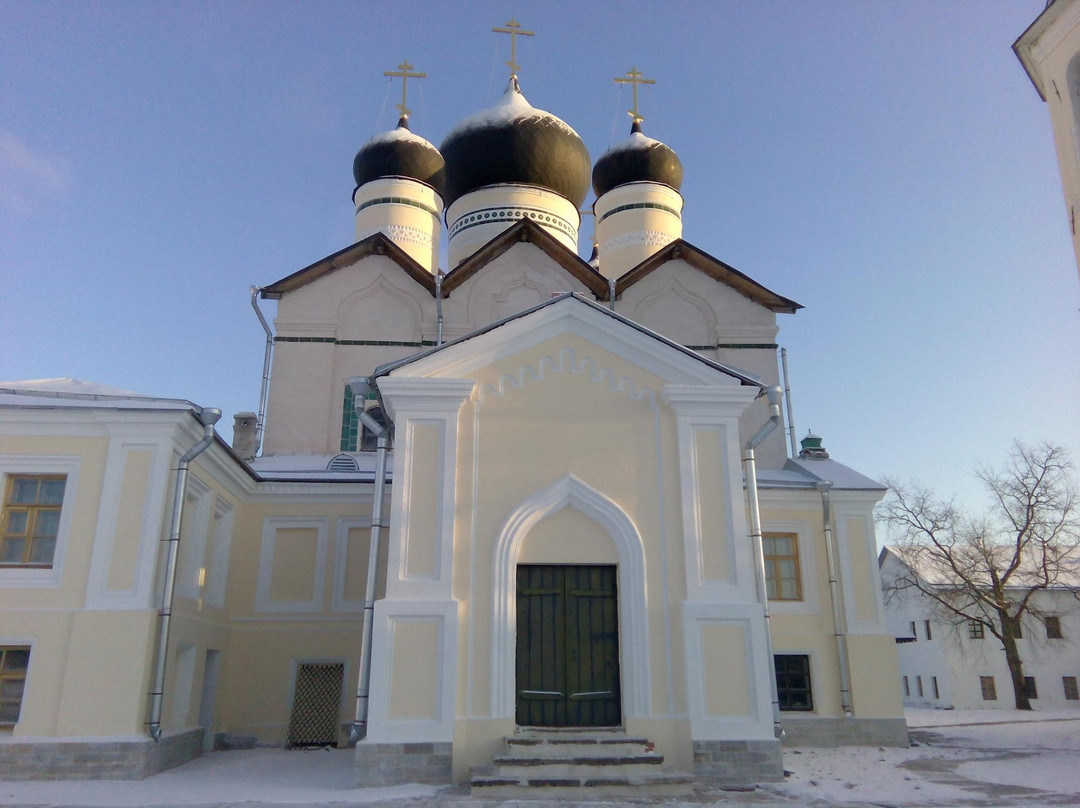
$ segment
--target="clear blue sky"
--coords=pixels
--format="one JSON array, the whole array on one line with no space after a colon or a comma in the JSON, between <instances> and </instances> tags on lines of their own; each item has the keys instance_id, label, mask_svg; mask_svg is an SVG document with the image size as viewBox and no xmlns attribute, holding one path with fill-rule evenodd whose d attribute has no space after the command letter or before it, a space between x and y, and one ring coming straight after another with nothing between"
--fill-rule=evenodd
<instances>
[{"instance_id":1,"label":"clear blue sky","mask_svg":"<svg viewBox=\"0 0 1080 808\"><path fill-rule=\"evenodd\" d=\"M506 81L507 40L489 31L514 16L537 34L518 49L523 91L534 106L550 110L579 130L594 159L627 132L630 95L611 81L635 65L658 83L641 92L645 131L676 148L685 166L685 238L806 308L781 320L780 342L790 351L797 428L821 434L834 457L868 474L915 478L976 504L970 471L977 462L1001 458L1014 438L1055 440L1080 451L1080 294L1046 109L1009 47L1043 7L1043 0L956 2L532 2L7 2L0 11L0 380L68 376L223 408L226 438L234 411L257 409L264 336L249 306L248 286L273 282L353 241L351 157L370 135L393 126L399 89L381 74L406 58L430 76L410 92L414 130L438 144L456 121L496 100Z\"/></svg>"}]
</instances>

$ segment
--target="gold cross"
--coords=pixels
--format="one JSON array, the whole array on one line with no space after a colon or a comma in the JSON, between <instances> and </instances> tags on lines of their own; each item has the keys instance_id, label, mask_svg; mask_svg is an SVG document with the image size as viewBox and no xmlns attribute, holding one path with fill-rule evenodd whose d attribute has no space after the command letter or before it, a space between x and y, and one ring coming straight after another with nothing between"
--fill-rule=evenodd
<instances>
[{"instance_id":1,"label":"gold cross","mask_svg":"<svg viewBox=\"0 0 1080 808\"><path fill-rule=\"evenodd\" d=\"M418 79L427 77L426 73L418 72L413 72L414 65L410 64L407 59L397 67L397 71L385 71L383 75L390 77L401 77L403 81L402 86L402 100L400 104L396 106L404 116L408 116L410 112L406 105L407 93L407 83L409 78L414 78Z\"/></svg>"},{"instance_id":2,"label":"gold cross","mask_svg":"<svg viewBox=\"0 0 1080 808\"><path fill-rule=\"evenodd\" d=\"M536 32L523 30L520 23L516 21L516 18L512 18L506 25L506 27L496 27L492 29L493 32L509 34L511 39L511 60L506 63L511 69L512 74L516 75L521 67L516 62L516 36L534 36Z\"/></svg>"},{"instance_id":3,"label":"gold cross","mask_svg":"<svg viewBox=\"0 0 1080 808\"><path fill-rule=\"evenodd\" d=\"M632 84L633 88L633 109L628 112L634 122L639 122L645 119L639 114L638 105L638 86L644 84L654 85L656 80L642 78L643 74L634 67L626 74L627 78L615 78L614 81L621 84Z\"/></svg>"}]
</instances>

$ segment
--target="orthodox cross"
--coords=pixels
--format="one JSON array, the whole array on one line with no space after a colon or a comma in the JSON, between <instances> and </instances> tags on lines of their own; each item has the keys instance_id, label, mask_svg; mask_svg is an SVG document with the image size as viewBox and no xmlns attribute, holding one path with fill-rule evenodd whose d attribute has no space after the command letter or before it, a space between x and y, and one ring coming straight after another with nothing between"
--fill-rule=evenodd
<instances>
[{"instance_id":1,"label":"orthodox cross","mask_svg":"<svg viewBox=\"0 0 1080 808\"><path fill-rule=\"evenodd\" d=\"M631 84L633 88L633 109L628 112L634 122L641 122L644 118L639 114L638 105L638 86L643 84L654 85L656 80L642 78L643 74L634 67L626 73L626 77L615 78L614 81L621 84Z\"/></svg>"},{"instance_id":2,"label":"orthodox cross","mask_svg":"<svg viewBox=\"0 0 1080 808\"><path fill-rule=\"evenodd\" d=\"M496 27L492 29L493 32L509 34L511 39L511 60L506 63L511 69L512 73L516 75L521 67L516 62L516 36L534 36L536 32L523 30L520 23L513 18L503 27Z\"/></svg>"},{"instance_id":3,"label":"orthodox cross","mask_svg":"<svg viewBox=\"0 0 1080 808\"><path fill-rule=\"evenodd\" d=\"M427 77L426 73L418 72L413 72L414 65L410 64L406 58L402 64L398 65L396 71L385 71L383 75L390 77L402 77L402 100L400 104L396 106L403 116L408 116L410 112L406 105L407 93L407 83L410 77L418 79Z\"/></svg>"}]
</instances>

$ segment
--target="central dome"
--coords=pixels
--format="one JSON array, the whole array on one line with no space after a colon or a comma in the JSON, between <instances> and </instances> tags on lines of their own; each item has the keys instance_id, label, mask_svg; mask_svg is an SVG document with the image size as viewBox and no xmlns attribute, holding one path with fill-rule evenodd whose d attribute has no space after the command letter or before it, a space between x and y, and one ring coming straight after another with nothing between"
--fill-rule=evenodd
<instances>
[{"instance_id":1,"label":"central dome","mask_svg":"<svg viewBox=\"0 0 1080 808\"><path fill-rule=\"evenodd\" d=\"M571 127L554 115L531 106L521 93L516 78L512 77L506 91L498 103L464 119L447 136L439 149L445 160L445 199L447 206L471 191L487 186L508 183L534 185L556 192L580 208L589 187L591 163L587 149L579 136Z\"/></svg>"}]
</instances>

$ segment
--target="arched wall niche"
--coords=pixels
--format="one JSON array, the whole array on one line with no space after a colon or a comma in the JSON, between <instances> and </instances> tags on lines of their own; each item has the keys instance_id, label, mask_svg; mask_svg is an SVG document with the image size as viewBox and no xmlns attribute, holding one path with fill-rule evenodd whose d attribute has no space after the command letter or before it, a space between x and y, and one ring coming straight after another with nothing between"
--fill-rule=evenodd
<instances>
[{"instance_id":1,"label":"arched wall niche","mask_svg":"<svg viewBox=\"0 0 1080 808\"><path fill-rule=\"evenodd\" d=\"M648 716L651 712L649 689L650 678L644 545L639 532L627 513L614 501L569 473L550 486L527 497L510 513L499 531L493 556L491 705L492 717L513 718L515 711L516 590L516 569L531 532L545 520L569 508L577 512L564 517L569 520L584 518L608 535L618 566L620 642L620 666L624 716ZM594 534L594 550L601 550L604 544ZM544 537L543 526L538 536Z\"/></svg>"},{"instance_id":2,"label":"arched wall niche","mask_svg":"<svg viewBox=\"0 0 1080 808\"><path fill-rule=\"evenodd\" d=\"M338 339L367 340L417 341L421 339L423 312L418 301L380 276L363 288L346 297L338 308Z\"/></svg>"}]
</instances>

